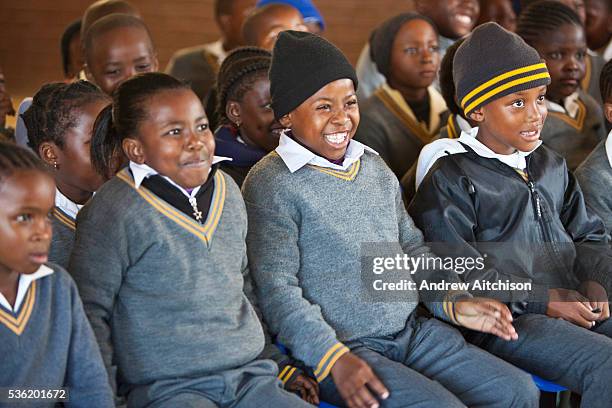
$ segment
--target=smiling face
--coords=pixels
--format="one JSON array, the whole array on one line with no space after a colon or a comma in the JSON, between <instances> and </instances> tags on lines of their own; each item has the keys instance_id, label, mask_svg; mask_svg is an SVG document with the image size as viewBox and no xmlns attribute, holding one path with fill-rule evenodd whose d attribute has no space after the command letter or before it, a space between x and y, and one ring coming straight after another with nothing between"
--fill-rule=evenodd
<instances>
[{"instance_id":1,"label":"smiling face","mask_svg":"<svg viewBox=\"0 0 612 408\"><path fill-rule=\"evenodd\" d=\"M396 88L405 87L422 89L428 87L435 79L440 65L440 57L437 34L432 26L424 20L414 19L404 24L397 33L392 46L389 81L391 86Z\"/></svg>"},{"instance_id":2,"label":"smiling face","mask_svg":"<svg viewBox=\"0 0 612 408\"><path fill-rule=\"evenodd\" d=\"M552 81L548 88L547 94L547 98L552 101L558 103L562 103L563 99L570 95L578 90L580 86L580 82L584 77L586 71L585 60L587 49L584 32L582 28L573 24L565 24L555 31L546 34L546 40L536 42L534 45L541 57L545 59Z\"/></svg>"},{"instance_id":3,"label":"smiling face","mask_svg":"<svg viewBox=\"0 0 612 408\"><path fill-rule=\"evenodd\" d=\"M138 134L124 140L123 147L129 159L139 164L145 163L162 175L166 176L185 189L191 189L202 185L207 179L212 163L215 146L213 135L210 131L207 118L201 103L195 93L189 89L178 89L162 91L143 101L147 108L147 118L139 125Z\"/></svg>"},{"instance_id":4,"label":"smiling face","mask_svg":"<svg viewBox=\"0 0 612 408\"><path fill-rule=\"evenodd\" d=\"M338 160L344 157L350 140L355 134L360 118L356 95L353 83L350 79L340 79L327 84L305 101L297 108L280 120L281 124L291 129L295 138L301 143L317 154L327 159Z\"/></svg>"},{"instance_id":5,"label":"smiling face","mask_svg":"<svg viewBox=\"0 0 612 408\"><path fill-rule=\"evenodd\" d=\"M418 12L431 18L442 36L453 39L457 39L470 33L474 27L479 15L479 4L478 0L417 0L416 8Z\"/></svg>"},{"instance_id":6,"label":"smiling face","mask_svg":"<svg viewBox=\"0 0 612 408\"><path fill-rule=\"evenodd\" d=\"M86 51L86 73L88 80L95 83L106 93L110 95L119 84L129 78L140 73L158 71L158 62L149 35L143 27L133 27L118 27L102 34L95 38L90 49Z\"/></svg>"},{"instance_id":7,"label":"smiling face","mask_svg":"<svg viewBox=\"0 0 612 408\"><path fill-rule=\"evenodd\" d=\"M40 266L47 261L51 238L51 229L50 214L54 207L55 189L55 183L50 176L37 170L20 170L0 180L0 279L6 277L12 272L28 274L34 273Z\"/></svg>"},{"instance_id":8,"label":"smiling face","mask_svg":"<svg viewBox=\"0 0 612 408\"><path fill-rule=\"evenodd\" d=\"M240 124L239 128L241 137L249 144L257 146L267 152L274 150L278 146L280 134L283 128L278 122L274 120L274 115L270 106L271 102L270 91L270 81L265 74L256 79L250 89L244 93L241 101L234 101L228 100L227 108L228 112L228 117L236 124Z\"/></svg>"},{"instance_id":9,"label":"smiling face","mask_svg":"<svg viewBox=\"0 0 612 408\"><path fill-rule=\"evenodd\" d=\"M531 151L537 146L547 113L546 103L545 105L546 85L514 93L495 100L470 114L470 118L475 121L479 129L477 139L498 154L511 154L517 150L525 152Z\"/></svg>"}]
</instances>

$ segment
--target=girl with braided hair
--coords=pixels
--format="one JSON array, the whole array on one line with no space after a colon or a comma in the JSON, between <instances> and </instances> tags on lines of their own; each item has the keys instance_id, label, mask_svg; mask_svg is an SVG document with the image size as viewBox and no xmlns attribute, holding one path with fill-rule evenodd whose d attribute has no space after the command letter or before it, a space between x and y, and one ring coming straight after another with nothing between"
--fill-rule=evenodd
<instances>
[{"instance_id":1,"label":"girl with braided hair","mask_svg":"<svg viewBox=\"0 0 612 408\"><path fill-rule=\"evenodd\" d=\"M581 89L581 83L585 77L587 58L587 47L584 29L577 14L570 8L558 1L543 0L532 4L520 15L517 26L517 34L523 38L525 42L537 50L541 58L545 59L551 78L551 84L547 87L546 102L549 114L541 134L542 142L564 157L570 170L574 170L605 136L602 111L595 99Z\"/></svg>"},{"instance_id":2,"label":"girl with braided hair","mask_svg":"<svg viewBox=\"0 0 612 408\"><path fill-rule=\"evenodd\" d=\"M250 168L264 156L278 146L280 134L283 128L275 119L271 108L270 87L268 72L271 61L271 53L265 50L255 47L243 47L232 52L223 63L220 69L217 87L218 97L217 116L220 121L220 126L215 133L217 155L231 158L232 162L221 162L221 168L229 174L240 187Z\"/></svg>"},{"instance_id":3,"label":"girl with braided hair","mask_svg":"<svg viewBox=\"0 0 612 408\"><path fill-rule=\"evenodd\" d=\"M50 260L66 268L74 241L76 214L105 180L93 169L90 158L90 148L94 121L102 109L110 103L110 98L96 86L86 81L78 81L70 84L62 83L52 83L43 86L34 97L32 104L22 115L29 137L29 145L47 165L52 168L57 187L52 221L54 232L50 253Z\"/></svg>"}]
</instances>

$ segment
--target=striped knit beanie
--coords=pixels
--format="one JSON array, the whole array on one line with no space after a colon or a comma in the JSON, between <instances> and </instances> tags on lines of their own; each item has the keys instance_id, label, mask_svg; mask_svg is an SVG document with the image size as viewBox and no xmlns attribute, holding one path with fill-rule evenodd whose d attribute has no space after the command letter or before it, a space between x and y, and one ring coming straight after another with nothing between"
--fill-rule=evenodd
<instances>
[{"instance_id":1,"label":"striped knit beanie","mask_svg":"<svg viewBox=\"0 0 612 408\"><path fill-rule=\"evenodd\" d=\"M495 100L515 92L550 84L551 80L545 63L534 48L528 45L517 35L506 30L497 24L490 22L477 27L458 49L453 60L453 74L457 97L461 108L464 112L466 117L475 110Z\"/></svg>"}]
</instances>

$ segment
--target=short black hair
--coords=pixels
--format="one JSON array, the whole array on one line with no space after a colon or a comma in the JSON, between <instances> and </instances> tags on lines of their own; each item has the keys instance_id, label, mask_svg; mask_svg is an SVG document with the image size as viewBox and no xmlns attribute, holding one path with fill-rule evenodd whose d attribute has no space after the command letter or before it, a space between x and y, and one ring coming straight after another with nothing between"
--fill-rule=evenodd
<instances>
[{"instance_id":1,"label":"short black hair","mask_svg":"<svg viewBox=\"0 0 612 408\"><path fill-rule=\"evenodd\" d=\"M22 171L33 170L48 173L48 168L44 163L29 150L13 143L0 141L0 182L10 176L17 171Z\"/></svg>"},{"instance_id":2,"label":"short black hair","mask_svg":"<svg viewBox=\"0 0 612 408\"><path fill-rule=\"evenodd\" d=\"M80 33L82 24L81 19L74 21L67 26L62 35L60 43L62 62L63 71L65 76L69 74L68 70L73 56L70 55L70 44L73 39Z\"/></svg>"},{"instance_id":3,"label":"short black hair","mask_svg":"<svg viewBox=\"0 0 612 408\"><path fill-rule=\"evenodd\" d=\"M537 42L543 38L543 34L555 31L560 27L566 24L572 24L579 27L583 27L579 17L574 10L559 1L549 0L541 0L535 2L522 11L517 21L516 33L528 44L532 46Z\"/></svg>"}]
</instances>

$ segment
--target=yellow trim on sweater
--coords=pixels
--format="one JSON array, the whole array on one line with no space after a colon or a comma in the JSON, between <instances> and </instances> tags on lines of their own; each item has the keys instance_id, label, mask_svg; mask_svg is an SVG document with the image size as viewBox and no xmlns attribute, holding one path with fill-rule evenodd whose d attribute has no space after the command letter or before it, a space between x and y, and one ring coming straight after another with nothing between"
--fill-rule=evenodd
<instances>
[{"instance_id":1,"label":"yellow trim on sweater","mask_svg":"<svg viewBox=\"0 0 612 408\"><path fill-rule=\"evenodd\" d=\"M464 108L469 100L470 99L485 89L510 77L524 73L537 70L543 69L547 69L546 64L542 62L543 63L539 63L512 70L497 76L479 86L470 92L462 99L461 103L461 107Z\"/></svg>"},{"instance_id":2,"label":"yellow trim on sweater","mask_svg":"<svg viewBox=\"0 0 612 408\"><path fill-rule=\"evenodd\" d=\"M581 83L581 88L586 92L588 92L591 79L592 71L592 57L591 55L587 53L586 55L585 62L585 75L582 80Z\"/></svg>"},{"instance_id":3,"label":"yellow trim on sweater","mask_svg":"<svg viewBox=\"0 0 612 408\"><path fill-rule=\"evenodd\" d=\"M455 116L456 115L452 114L448 116L447 125L447 132L450 139L457 139L458 137L454 120Z\"/></svg>"},{"instance_id":4,"label":"yellow trim on sweater","mask_svg":"<svg viewBox=\"0 0 612 408\"><path fill-rule=\"evenodd\" d=\"M224 207L226 191L226 186L224 177L217 171L214 176L214 189L212 203L205 223L201 224L177 210L173 207L144 187L135 188L134 181L126 167L116 175L118 177L132 187L137 193L157 210L183 228L190 232L209 245L213 235L218 225Z\"/></svg>"},{"instance_id":5,"label":"yellow trim on sweater","mask_svg":"<svg viewBox=\"0 0 612 408\"><path fill-rule=\"evenodd\" d=\"M464 109L466 115L473 109L483 102L500 93L506 90L515 86L540 79L546 78L550 78L549 72L544 72L542 73L536 74L514 80L503 84L498 87L493 89L480 97L473 102Z\"/></svg>"},{"instance_id":6,"label":"yellow trim on sweater","mask_svg":"<svg viewBox=\"0 0 612 408\"><path fill-rule=\"evenodd\" d=\"M336 170L329 168L322 167L309 164L308 166L323 173L348 181L353 181L358 173L360 168L360 160L355 161L346 171Z\"/></svg>"},{"instance_id":7,"label":"yellow trim on sweater","mask_svg":"<svg viewBox=\"0 0 612 408\"><path fill-rule=\"evenodd\" d=\"M578 106L578 110L575 119L565 113L552 111L548 110L548 114L556 117L560 119L577 130L582 132L585 121L587 114L587 109L583 102L579 99L575 99Z\"/></svg>"},{"instance_id":8,"label":"yellow trim on sweater","mask_svg":"<svg viewBox=\"0 0 612 408\"><path fill-rule=\"evenodd\" d=\"M28 294L16 319L10 314L1 309L0 310L0 323L4 324L9 329L19 336L23 333L28 322L35 304L37 285L36 281L33 281L28 290Z\"/></svg>"},{"instance_id":9,"label":"yellow trim on sweater","mask_svg":"<svg viewBox=\"0 0 612 408\"><path fill-rule=\"evenodd\" d=\"M53 216L60 222L72 230L76 230L76 222L66 214L62 212L59 208L55 207L53 211Z\"/></svg>"},{"instance_id":10,"label":"yellow trim on sweater","mask_svg":"<svg viewBox=\"0 0 612 408\"><path fill-rule=\"evenodd\" d=\"M331 369L336 362L341 356L350 351L348 348L341 343L337 343L329 349L324 355L318 364L314 373L317 380L320 383L328 376Z\"/></svg>"},{"instance_id":11,"label":"yellow trim on sweater","mask_svg":"<svg viewBox=\"0 0 612 408\"><path fill-rule=\"evenodd\" d=\"M279 375L278 377L281 381L284 386L286 383L291 377L296 370L296 367L293 367L289 365L287 365Z\"/></svg>"}]
</instances>

